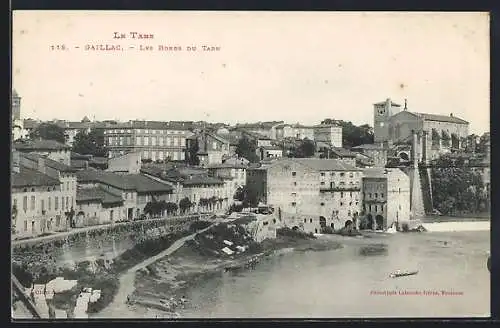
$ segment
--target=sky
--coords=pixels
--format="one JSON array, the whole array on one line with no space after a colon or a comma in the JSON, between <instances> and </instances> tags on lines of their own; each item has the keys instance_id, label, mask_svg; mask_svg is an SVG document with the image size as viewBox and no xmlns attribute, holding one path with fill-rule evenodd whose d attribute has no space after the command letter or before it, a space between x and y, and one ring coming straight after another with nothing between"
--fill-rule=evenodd
<instances>
[{"instance_id":1,"label":"sky","mask_svg":"<svg viewBox=\"0 0 500 328\"><path fill-rule=\"evenodd\" d=\"M490 102L489 97L489 17L487 13L319 12L209 12L13 11L13 87L21 97L21 118L81 120L85 116L97 120L114 119L179 120L235 123L280 120L290 123L317 124L326 117L373 125L373 104L389 98L402 105L406 98L409 111L457 116L470 122L470 134L489 131ZM121 51L99 51L85 50L86 45L121 46ZM160 45L181 47L182 51L158 51ZM131 32L136 32L153 38L131 39ZM203 51L202 45L219 47L218 51ZM114 32L126 34L126 38L114 39ZM66 51L57 50L58 45L66 45ZM187 51L194 45L197 51Z\"/></svg>"}]
</instances>

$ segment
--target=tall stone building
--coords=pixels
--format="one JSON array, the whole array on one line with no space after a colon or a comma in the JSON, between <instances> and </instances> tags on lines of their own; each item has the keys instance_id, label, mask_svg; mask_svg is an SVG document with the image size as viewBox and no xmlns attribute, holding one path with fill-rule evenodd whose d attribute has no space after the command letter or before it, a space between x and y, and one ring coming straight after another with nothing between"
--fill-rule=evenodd
<instances>
[{"instance_id":1,"label":"tall stone building","mask_svg":"<svg viewBox=\"0 0 500 328\"><path fill-rule=\"evenodd\" d=\"M21 98L18 94L16 90L13 89L11 99L11 126L12 140L17 140L23 138L23 122L21 119Z\"/></svg>"},{"instance_id":2,"label":"tall stone building","mask_svg":"<svg viewBox=\"0 0 500 328\"><path fill-rule=\"evenodd\" d=\"M419 155L418 161L436 159L441 154L446 153L465 148L469 127L469 123L462 119L453 115L453 112L448 116L444 115L430 114L409 111L406 101L403 109L401 111L401 105L392 102L390 98L383 102L374 104L374 140L376 144L384 144L388 145L400 143L412 143L413 131L417 132L418 137L417 146L420 148Z\"/></svg>"}]
</instances>

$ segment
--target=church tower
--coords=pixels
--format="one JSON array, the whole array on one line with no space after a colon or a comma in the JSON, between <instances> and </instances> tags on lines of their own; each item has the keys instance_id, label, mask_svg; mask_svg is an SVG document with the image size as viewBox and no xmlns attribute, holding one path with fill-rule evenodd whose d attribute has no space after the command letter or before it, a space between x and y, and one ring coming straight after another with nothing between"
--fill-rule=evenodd
<instances>
[{"instance_id":1,"label":"church tower","mask_svg":"<svg viewBox=\"0 0 500 328\"><path fill-rule=\"evenodd\" d=\"M20 120L21 104L21 99L15 89L14 89L12 93L12 121L15 121Z\"/></svg>"},{"instance_id":2,"label":"church tower","mask_svg":"<svg viewBox=\"0 0 500 328\"><path fill-rule=\"evenodd\" d=\"M377 144L381 144L390 140L390 132L389 134L390 126L390 117L399 112L401 107L402 106L393 102L389 98L385 100L387 101L376 103L374 105L374 142Z\"/></svg>"}]
</instances>

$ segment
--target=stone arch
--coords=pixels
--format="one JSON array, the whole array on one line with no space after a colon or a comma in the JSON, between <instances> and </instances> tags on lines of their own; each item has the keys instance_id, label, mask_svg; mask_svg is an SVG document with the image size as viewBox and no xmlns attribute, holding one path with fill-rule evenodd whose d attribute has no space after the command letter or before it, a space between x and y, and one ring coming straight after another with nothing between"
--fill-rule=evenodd
<instances>
[{"instance_id":1,"label":"stone arch","mask_svg":"<svg viewBox=\"0 0 500 328\"><path fill-rule=\"evenodd\" d=\"M372 214L367 214L365 221L365 229L371 229L369 230L373 229L373 218Z\"/></svg>"},{"instance_id":2,"label":"stone arch","mask_svg":"<svg viewBox=\"0 0 500 328\"><path fill-rule=\"evenodd\" d=\"M380 230L384 229L384 218L383 216L379 214L380 215L376 215L375 220L376 230Z\"/></svg>"},{"instance_id":3,"label":"stone arch","mask_svg":"<svg viewBox=\"0 0 500 328\"><path fill-rule=\"evenodd\" d=\"M326 227L327 223L326 222L326 218L322 216L320 216L319 219L320 224L321 228L322 228Z\"/></svg>"},{"instance_id":4,"label":"stone arch","mask_svg":"<svg viewBox=\"0 0 500 328\"><path fill-rule=\"evenodd\" d=\"M344 227L347 228L350 226L352 226L353 222L354 221L349 220L348 219L345 223Z\"/></svg>"}]
</instances>

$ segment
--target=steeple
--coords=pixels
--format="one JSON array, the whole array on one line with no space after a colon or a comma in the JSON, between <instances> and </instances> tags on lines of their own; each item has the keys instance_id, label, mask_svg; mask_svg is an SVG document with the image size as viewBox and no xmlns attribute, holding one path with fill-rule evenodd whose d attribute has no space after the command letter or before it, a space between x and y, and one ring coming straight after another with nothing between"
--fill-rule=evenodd
<instances>
[{"instance_id":1,"label":"steeple","mask_svg":"<svg viewBox=\"0 0 500 328\"><path fill-rule=\"evenodd\" d=\"M407 100L405 97L404 106L404 111L407 111Z\"/></svg>"}]
</instances>

